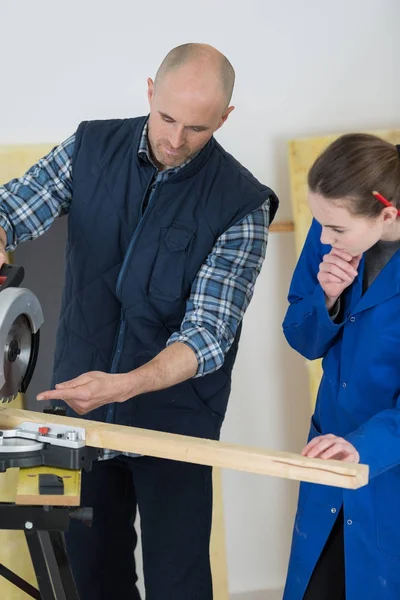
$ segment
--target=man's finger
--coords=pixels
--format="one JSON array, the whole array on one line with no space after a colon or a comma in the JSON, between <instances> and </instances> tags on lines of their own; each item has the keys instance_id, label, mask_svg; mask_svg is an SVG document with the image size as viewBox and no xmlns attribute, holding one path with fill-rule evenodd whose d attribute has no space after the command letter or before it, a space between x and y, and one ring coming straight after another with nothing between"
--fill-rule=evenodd
<instances>
[{"instance_id":1,"label":"man's finger","mask_svg":"<svg viewBox=\"0 0 400 600\"><path fill-rule=\"evenodd\" d=\"M83 374L71 380L70 380L56 384L55 388L58 389L63 388L61 389L68 388L74 388L86 383L90 381L91 377L87 374Z\"/></svg>"},{"instance_id":2,"label":"man's finger","mask_svg":"<svg viewBox=\"0 0 400 600\"><path fill-rule=\"evenodd\" d=\"M52 390L40 393L37 397L37 401L48 400L62 400L66 401L71 400L88 400L90 396L90 392L85 385L80 386L72 388L64 388Z\"/></svg>"},{"instance_id":3,"label":"man's finger","mask_svg":"<svg viewBox=\"0 0 400 600\"><path fill-rule=\"evenodd\" d=\"M37 395L36 399L39 401L47 400L58 399L57 397L57 393L55 390L51 390L49 391L41 392L41 393Z\"/></svg>"}]
</instances>

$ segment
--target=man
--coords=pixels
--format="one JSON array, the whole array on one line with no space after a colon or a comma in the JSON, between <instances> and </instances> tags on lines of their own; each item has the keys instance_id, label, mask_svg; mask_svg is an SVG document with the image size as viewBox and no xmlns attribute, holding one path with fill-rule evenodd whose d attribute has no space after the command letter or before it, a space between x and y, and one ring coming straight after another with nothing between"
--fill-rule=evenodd
<instances>
[{"instance_id":1,"label":"man","mask_svg":"<svg viewBox=\"0 0 400 600\"><path fill-rule=\"evenodd\" d=\"M213 47L188 43L172 50L162 62L154 81L148 79L149 116L132 119L83 122L75 133L21 178L0 188L0 235L6 250L43 233L59 215L69 213L66 277L54 362L54 390L39 394L38 400L59 399L66 401L71 415L87 415L90 419L208 438L218 439L227 404L242 321L265 255L268 227L277 210L278 198L222 149L213 137L233 109L230 104L235 74L229 61ZM209 553L212 507L211 468L164 460L110 454L83 477L82 504L95 510L91 529L74 522L67 537L67 547L81 600L139 599L133 555L136 539L133 523L138 505L141 523L146 600L212 600Z\"/></svg>"}]
</instances>

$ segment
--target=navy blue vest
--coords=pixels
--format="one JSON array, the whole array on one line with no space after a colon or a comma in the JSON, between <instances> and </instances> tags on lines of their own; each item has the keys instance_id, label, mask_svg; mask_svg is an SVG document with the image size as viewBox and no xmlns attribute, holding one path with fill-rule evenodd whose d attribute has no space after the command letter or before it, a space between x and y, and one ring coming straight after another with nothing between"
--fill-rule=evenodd
<instances>
[{"instance_id":1,"label":"navy blue vest","mask_svg":"<svg viewBox=\"0 0 400 600\"><path fill-rule=\"evenodd\" d=\"M185 167L157 186L142 217L142 204L155 173L155 168L138 158L138 148L146 117L133 119L85 122L77 130L73 168L73 199L70 207L66 259L66 278L57 338L53 383L68 380L88 371L127 372L145 364L160 352L173 332L179 331L192 282L217 239L228 228L271 197L271 221L279 204L274 193L259 182L212 138L198 155ZM86 416L91 419L210 438L218 438L230 391L232 369L237 351L240 330L219 371L200 378L195 378L165 390L141 395L127 401L99 408Z\"/></svg>"}]
</instances>

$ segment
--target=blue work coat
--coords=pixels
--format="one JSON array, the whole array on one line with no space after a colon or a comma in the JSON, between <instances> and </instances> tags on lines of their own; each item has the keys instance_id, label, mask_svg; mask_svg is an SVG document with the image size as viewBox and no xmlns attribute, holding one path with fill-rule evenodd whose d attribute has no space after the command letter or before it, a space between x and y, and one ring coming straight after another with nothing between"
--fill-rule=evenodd
<instances>
[{"instance_id":1,"label":"blue work coat","mask_svg":"<svg viewBox=\"0 0 400 600\"><path fill-rule=\"evenodd\" d=\"M400 298L400 251L396 252L364 294L362 290L364 256L360 263L357 277L341 296L342 308L342 322L333 322L327 310L323 291L316 278L322 258L332 248L320 243L321 225L313 221L292 280L289 295L290 304L283 325L284 333L290 345L309 360L323 357L323 374L308 438L330 433L344 437L358 450L362 462L370 466L370 480L368 485L357 490L349 490L307 483L301 483L284 600L301 600L318 559L341 507L343 505L346 582L346 600L400 600Z\"/></svg>"}]
</instances>

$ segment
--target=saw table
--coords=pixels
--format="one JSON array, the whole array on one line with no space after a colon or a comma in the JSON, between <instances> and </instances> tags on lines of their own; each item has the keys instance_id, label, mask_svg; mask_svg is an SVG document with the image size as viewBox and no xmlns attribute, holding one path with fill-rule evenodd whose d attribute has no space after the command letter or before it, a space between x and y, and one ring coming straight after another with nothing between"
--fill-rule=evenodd
<instances>
[{"instance_id":1,"label":"saw table","mask_svg":"<svg viewBox=\"0 0 400 600\"><path fill-rule=\"evenodd\" d=\"M40 600L79 600L72 574L68 563L63 534L68 528L70 519L79 519L90 525L92 517L92 509L80 508L81 472L83 468L90 470L93 460L97 460L104 451L93 448L88 448L85 443L85 432L82 428L53 424L24 422L16 428L0 431L0 471L13 478L11 484L16 493L12 497L4 498L0 492L0 530L22 531L25 536L36 577L38 590L0 562L0 575L31 597Z\"/></svg>"},{"instance_id":2,"label":"saw table","mask_svg":"<svg viewBox=\"0 0 400 600\"><path fill-rule=\"evenodd\" d=\"M81 469L91 470L92 462L103 454L103 450L87 447L85 443L85 429L49 423L38 423L24 422L15 428L0 431L0 472L9 476L8 493L10 488L16 492L5 498L0 489L0 530L22 531L25 536L36 577L38 590L0 562L0 575L31 597L40 600L79 600L72 574L69 567L63 535L68 528L70 519L80 519L89 525L92 518L91 508L80 508Z\"/></svg>"}]
</instances>

